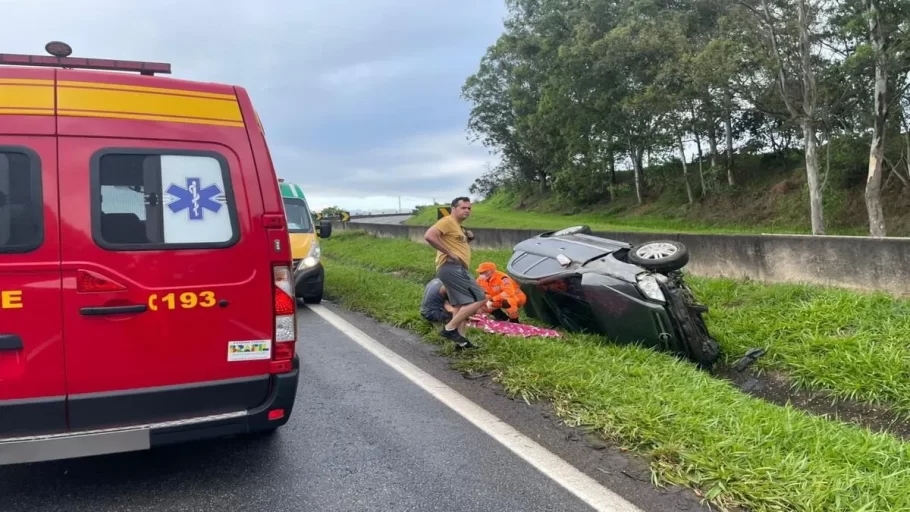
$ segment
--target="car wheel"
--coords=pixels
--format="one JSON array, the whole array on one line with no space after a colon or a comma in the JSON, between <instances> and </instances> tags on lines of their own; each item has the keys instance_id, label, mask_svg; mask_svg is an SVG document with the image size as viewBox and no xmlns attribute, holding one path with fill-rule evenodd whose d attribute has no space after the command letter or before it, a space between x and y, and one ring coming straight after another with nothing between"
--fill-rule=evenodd
<instances>
[{"instance_id":1,"label":"car wheel","mask_svg":"<svg viewBox=\"0 0 910 512\"><path fill-rule=\"evenodd\" d=\"M585 225L577 225L553 232L546 236L551 237L568 236L578 234L584 234L591 235L592 231L589 226Z\"/></svg>"},{"instance_id":2,"label":"car wheel","mask_svg":"<svg viewBox=\"0 0 910 512\"><path fill-rule=\"evenodd\" d=\"M323 290L319 290L318 294L304 297L304 302L307 304L320 304L323 298Z\"/></svg>"},{"instance_id":3,"label":"car wheel","mask_svg":"<svg viewBox=\"0 0 910 512\"><path fill-rule=\"evenodd\" d=\"M659 272L669 272L678 270L684 267L689 261L689 254L686 246L678 242L672 241L653 241L635 246L628 252L628 260L632 263L640 266L646 269Z\"/></svg>"}]
</instances>

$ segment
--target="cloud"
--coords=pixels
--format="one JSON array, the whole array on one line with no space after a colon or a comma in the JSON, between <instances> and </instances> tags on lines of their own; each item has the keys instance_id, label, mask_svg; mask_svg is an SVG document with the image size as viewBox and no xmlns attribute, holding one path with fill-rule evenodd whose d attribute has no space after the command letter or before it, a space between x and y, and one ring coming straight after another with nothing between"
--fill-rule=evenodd
<instances>
[{"instance_id":1,"label":"cloud","mask_svg":"<svg viewBox=\"0 0 910 512\"><path fill-rule=\"evenodd\" d=\"M302 151L298 147L285 146L274 149L275 160L296 162L292 166L279 170L280 175L290 181L301 183L318 195L361 197L375 196L379 192L386 192L391 196L405 195L428 198L449 198L467 193L467 189L476 177L486 171L488 165L495 165L495 161L483 147L465 144L464 134L456 130L427 135L421 134L392 140L382 145L364 149L356 153L340 154L334 152Z\"/></svg>"},{"instance_id":2,"label":"cloud","mask_svg":"<svg viewBox=\"0 0 910 512\"><path fill-rule=\"evenodd\" d=\"M75 56L172 62L175 78L238 84L248 90L262 119L279 174L302 184L314 201L320 196L346 199L354 203L365 197L387 198L397 206L397 195L443 198L466 193L469 184L495 161L480 147L469 145L464 134L469 107L459 96L464 79L476 70L480 58L501 32L505 9L503 0L351 0L332 2L269 0L120 1L96 0L0 0L5 29L0 32L0 53L41 53L47 40L64 40L73 46Z\"/></svg>"},{"instance_id":3,"label":"cloud","mask_svg":"<svg viewBox=\"0 0 910 512\"><path fill-rule=\"evenodd\" d=\"M393 79L409 72L414 72L417 64L413 58L378 60L367 62L361 62L350 65L341 66L321 75L321 81L323 85L331 88L346 87L355 87L360 91L365 89Z\"/></svg>"}]
</instances>

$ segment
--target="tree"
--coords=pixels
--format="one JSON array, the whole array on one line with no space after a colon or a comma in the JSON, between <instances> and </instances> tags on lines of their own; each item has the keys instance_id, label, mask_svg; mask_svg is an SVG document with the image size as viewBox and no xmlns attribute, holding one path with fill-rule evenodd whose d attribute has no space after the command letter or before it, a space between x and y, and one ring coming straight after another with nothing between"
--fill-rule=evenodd
<instances>
[{"instance_id":1,"label":"tree","mask_svg":"<svg viewBox=\"0 0 910 512\"><path fill-rule=\"evenodd\" d=\"M320 213L325 217L339 217L344 210L337 206L331 206L323 209Z\"/></svg>"},{"instance_id":2,"label":"tree","mask_svg":"<svg viewBox=\"0 0 910 512\"><path fill-rule=\"evenodd\" d=\"M867 0L868 11L869 39L872 47L875 63L875 73L873 93L874 99L874 115L872 141L870 145L870 150L868 176L865 192L865 198L869 220L869 231L871 237L884 237L886 232L884 216L881 201L882 168L885 155L885 127L888 116L888 75L887 50L885 38L883 31L880 4L880 0Z\"/></svg>"},{"instance_id":3,"label":"tree","mask_svg":"<svg viewBox=\"0 0 910 512\"><path fill-rule=\"evenodd\" d=\"M741 16L751 22L741 34L755 44L755 50L763 49L763 55L757 56L759 73L765 71L783 103L791 119L799 124L802 130L804 146L806 172L810 199L810 217L812 233L816 235L824 234L823 194L819 174L818 143L819 103L818 79L821 72L827 64L819 48L823 40L819 25L821 0L759 0L757 4L752 0L742 0L739 4Z\"/></svg>"},{"instance_id":4,"label":"tree","mask_svg":"<svg viewBox=\"0 0 910 512\"><path fill-rule=\"evenodd\" d=\"M864 117L857 124L871 127L867 176L864 196L869 222L869 235L875 237L886 237L886 229L881 198L882 182L886 157L886 137L888 123L894 124L897 131L901 130L901 112L896 118L892 114L900 109L900 98L907 86L908 61L907 48L908 31L906 21L910 12L910 3L906 0L842 0L833 22L839 34L846 43L845 60L845 71L849 82L862 85L853 89L857 106L872 114Z\"/></svg>"},{"instance_id":5,"label":"tree","mask_svg":"<svg viewBox=\"0 0 910 512\"><path fill-rule=\"evenodd\" d=\"M910 132L888 143L888 136L910 123L910 100L907 90L910 73L909 0L506 0L509 12L502 35L487 51L477 71L464 83L463 96L472 104L468 128L474 138L501 157L501 164L476 181L470 191L486 196L507 188L524 198L545 196L570 209L609 202L626 193L639 205L671 185L692 205L697 197L690 174L697 160L701 196L752 178L738 164L746 155L767 152L776 159L801 151L805 166L812 234L825 234L824 196L834 174L839 187L858 182L858 173L864 173L871 235L885 236L881 196L894 176L910 189ZM834 147L849 148L869 136L869 166L856 171L856 159Z\"/></svg>"}]
</instances>

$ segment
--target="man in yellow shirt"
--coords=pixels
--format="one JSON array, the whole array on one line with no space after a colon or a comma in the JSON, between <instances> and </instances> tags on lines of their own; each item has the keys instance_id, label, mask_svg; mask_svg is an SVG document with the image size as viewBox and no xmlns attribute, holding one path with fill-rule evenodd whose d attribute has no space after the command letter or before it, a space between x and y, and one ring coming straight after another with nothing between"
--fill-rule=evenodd
<instances>
[{"instance_id":1,"label":"man in yellow shirt","mask_svg":"<svg viewBox=\"0 0 910 512\"><path fill-rule=\"evenodd\" d=\"M486 302L485 291L479 286L469 270L471 254L469 233L462 227L462 223L471 215L471 200L466 197L459 197L451 202L452 212L438 221L426 231L424 239L437 250L436 261L436 274L447 290L449 301L455 312L452 319L444 327L441 333L443 337L456 343L456 349L477 348L464 335L467 320L479 310Z\"/></svg>"}]
</instances>

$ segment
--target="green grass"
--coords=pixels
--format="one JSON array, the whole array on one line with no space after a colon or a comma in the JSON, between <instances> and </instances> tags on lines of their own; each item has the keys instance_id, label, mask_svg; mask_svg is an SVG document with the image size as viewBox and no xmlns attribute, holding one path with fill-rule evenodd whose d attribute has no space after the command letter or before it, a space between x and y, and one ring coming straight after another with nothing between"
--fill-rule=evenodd
<instances>
[{"instance_id":1,"label":"green grass","mask_svg":"<svg viewBox=\"0 0 910 512\"><path fill-rule=\"evenodd\" d=\"M718 505L742 505L756 511L879 511L910 510L910 446L891 436L816 417L790 407L777 406L749 396L671 356L640 347L610 345L595 337L570 334L561 339L517 339L471 332L483 349L456 356L461 370L490 372L512 394L530 400L550 400L566 423L587 427L604 437L650 457L655 480L694 487ZM422 281L432 273L432 249L404 241L374 238L348 231L325 242L327 294L352 309L366 313L382 321L413 330L433 343L442 343L434 328L420 318L417 309L423 291ZM752 326L737 317L750 299L761 298L766 309L783 298L801 294L802 302L791 309L799 332L811 333L811 320L826 321L825 304L835 302L833 292L792 288L778 294L749 285L698 280L698 290L710 305L713 296L727 303L712 315L712 325L732 314L733 324L720 333L726 347L735 342L747 346L761 344L731 337ZM815 335L802 342L797 334L784 338L776 334L780 343L807 344L804 354L822 354L832 347L816 345ZM489 259L501 264L506 251L476 251L474 262ZM775 335L774 329L765 329L762 333Z\"/></svg>"},{"instance_id":2,"label":"green grass","mask_svg":"<svg viewBox=\"0 0 910 512\"><path fill-rule=\"evenodd\" d=\"M710 308L707 318L709 328L721 345L727 363L733 363L751 347L765 348L767 352L756 364L757 368L784 371L796 385L804 389L830 391L834 396L890 406L897 412L910 416L910 312L910 300L894 298L885 294L862 294L842 289L795 285L768 285L724 279L709 279L689 275L687 279L699 299ZM341 232L326 242L325 257L396 276L420 285L434 276L434 249L402 239L378 239L359 231ZM493 261L503 270L511 253L507 250L474 250L472 257L472 267L486 260Z\"/></svg>"},{"instance_id":3,"label":"green grass","mask_svg":"<svg viewBox=\"0 0 910 512\"><path fill-rule=\"evenodd\" d=\"M555 196L541 196L522 200L516 194L501 192L474 204L468 226L480 228L506 228L552 230L585 223L597 231L669 233L758 234L764 233L787 234L811 234L807 193L801 186L781 192L775 192L775 182L787 178L786 174L778 174L751 181L735 189L712 193L690 205L680 193L681 188L665 187L659 197L649 197L639 206L631 193L617 197L615 201L581 208L567 206ZM861 192L830 189L825 192L826 235L868 236L868 222ZM910 212L902 195L891 193L884 198L888 236L910 236ZM414 225L432 225L436 220L438 206L422 208L408 223Z\"/></svg>"},{"instance_id":4,"label":"green grass","mask_svg":"<svg viewBox=\"0 0 910 512\"><path fill-rule=\"evenodd\" d=\"M481 202L473 204L471 217L468 222L471 228L498 228L556 230L575 225L586 224L596 231L641 232L711 233L720 234L757 234L771 232L798 232L797 228L785 227L774 230L774 228L704 222L647 216L620 217L612 213L585 213L569 215L565 214L515 210L501 207L497 204ZM406 224L417 225L431 225L437 221L436 207L424 208L416 215L408 220Z\"/></svg>"},{"instance_id":5,"label":"green grass","mask_svg":"<svg viewBox=\"0 0 910 512\"><path fill-rule=\"evenodd\" d=\"M830 390L838 397L889 406L905 417L910 416L910 319L910 300L898 299L883 293L857 293L841 289L794 285L770 285L727 280L689 277L695 292L711 309L708 316L709 327L728 354L740 355L753 346L767 349L758 367L784 371L797 386L805 389Z\"/></svg>"}]
</instances>

